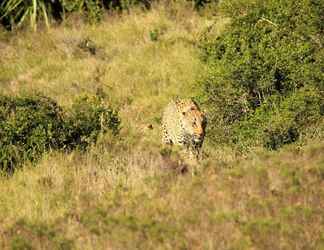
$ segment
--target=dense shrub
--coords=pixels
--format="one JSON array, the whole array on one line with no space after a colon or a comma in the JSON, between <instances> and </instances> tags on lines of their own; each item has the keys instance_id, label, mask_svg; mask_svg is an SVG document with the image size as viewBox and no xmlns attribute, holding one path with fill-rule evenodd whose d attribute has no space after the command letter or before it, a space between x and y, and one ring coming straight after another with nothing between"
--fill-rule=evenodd
<instances>
[{"instance_id":1,"label":"dense shrub","mask_svg":"<svg viewBox=\"0 0 324 250\"><path fill-rule=\"evenodd\" d=\"M39 157L40 154L51 147L56 148L61 146L63 126L62 111L55 102L47 98L41 97L18 97L0 96L0 169L12 169L15 165L24 160L33 160Z\"/></svg>"},{"instance_id":2,"label":"dense shrub","mask_svg":"<svg viewBox=\"0 0 324 250\"><path fill-rule=\"evenodd\" d=\"M110 130L114 135L118 134L119 130L120 120L116 111L103 105L102 100L96 97L89 97L85 96L80 98L73 104L66 117L64 123L64 140L65 138L64 144L66 147L75 148L85 149L91 143L95 142L100 133L104 133Z\"/></svg>"},{"instance_id":3,"label":"dense shrub","mask_svg":"<svg viewBox=\"0 0 324 250\"><path fill-rule=\"evenodd\" d=\"M236 143L242 143L246 145L263 145L270 149L277 149L283 145L297 141L300 136L305 138L307 129L311 126L320 126L320 121L322 120L322 116L320 112L320 106L323 99L316 89L312 88L301 88L285 98L276 94L268 98L260 107L243 119L233 124L231 128L232 130L232 140Z\"/></svg>"},{"instance_id":4,"label":"dense shrub","mask_svg":"<svg viewBox=\"0 0 324 250\"><path fill-rule=\"evenodd\" d=\"M324 57L323 42L323 16L324 2L319 0L304 0L292 1L270 0L264 1L222 1L219 7L225 15L230 15L232 22L220 37L212 37L206 32L201 41L202 58L208 65L208 74L201 81L203 92L201 97L209 112L210 136L215 143L233 143L243 145L253 145L262 144L274 150L284 144L296 141L306 128L323 119L320 111L323 104L323 96L324 86L323 77Z\"/></svg>"},{"instance_id":5,"label":"dense shrub","mask_svg":"<svg viewBox=\"0 0 324 250\"><path fill-rule=\"evenodd\" d=\"M11 97L2 95L0 98L0 170L13 171L15 167L27 160L32 161L36 160L45 152L51 149L68 149L70 150L75 148L84 149L90 144L95 142L99 134L111 130L113 134L118 134L118 129L120 122L116 112L110 108L104 106L98 98L81 98L72 106L71 110L65 112L59 107L55 101L47 97L35 96L29 96Z\"/></svg>"}]
</instances>

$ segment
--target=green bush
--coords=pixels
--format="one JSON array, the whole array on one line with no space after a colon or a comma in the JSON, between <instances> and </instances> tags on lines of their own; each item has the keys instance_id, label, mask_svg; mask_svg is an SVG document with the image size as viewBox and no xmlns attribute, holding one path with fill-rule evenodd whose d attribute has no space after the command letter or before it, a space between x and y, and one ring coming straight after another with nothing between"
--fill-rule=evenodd
<instances>
[{"instance_id":1,"label":"green bush","mask_svg":"<svg viewBox=\"0 0 324 250\"><path fill-rule=\"evenodd\" d=\"M208 66L208 74L201 79L202 91L201 100L209 111L209 135L215 143L232 143L242 145L264 145L269 148L276 149L285 144L296 141L306 128L322 119L323 95L324 87L323 76L324 56L322 31L324 26L322 21L324 5L323 1L309 0L288 1L272 0L258 1L222 1L218 8L225 14L229 16L232 21L223 34L218 37L212 37L206 32L201 41L200 46L202 53L202 58Z\"/></svg>"},{"instance_id":2,"label":"green bush","mask_svg":"<svg viewBox=\"0 0 324 250\"><path fill-rule=\"evenodd\" d=\"M34 160L39 157L41 153L51 148L59 148L62 140L61 138L63 129L62 111L55 102L50 99L43 97L18 97L0 96L0 169L10 170L17 164L25 160Z\"/></svg>"},{"instance_id":3,"label":"green bush","mask_svg":"<svg viewBox=\"0 0 324 250\"><path fill-rule=\"evenodd\" d=\"M105 106L100 98L96 97L91 97L85 96L80 98L74 103L69 111L67 116L64 122L64 139L65 137L64 146L72 148L85 149L88 145L95 142L98 137L100 133L104 133L110 130L112 134L117 135L119 131L120 120L116 111L110 108Z\"/></svg>"},{"instance_id":4,"label":"green bush","mask_svg":"<svg viewBox=\"0 0 324 250\"><path fill-rule=\"evenodd\" d=\"M103 6L102 1L98 0L76 0L78 1L72 0L67 0L65 1L61 1L64 10L69 13L70 12L74 12L76 11L83 14L90 23L94 23L100 21L102 17L103 13Z\"/></svg>"},{"instance_id":5,"label":"green bush","mask_svg":"<svg viewBox=\"0 0 324 250\"><path fill-rule=\"evenodd\" d=\"M40 96L29 96L11 97L2 95L0 98L0 169L11 172L18 166L25 161L35 161L45 152L52 149L62 149L71 150L76 148L80 149L84 149L90 144L95 142L100 133L104 133L111 129L113 134L117 134L120 121L116 112L102 103L100 99L96 97L92 98L86 97L81 98L72 106L71 110L65 112L59 107L55 101L49 98Z\"/></svg>"},{"instance_id":6,"label":"green bush","mask_svg":"<svg viewBox=\"0 0 324 250\"><path fill-rule=\"evenodd\" d=\"M275 95L265 101L260 107L243 119L235 123L231 126L232 136L231 138L234 143L239 143L250 146L255 145L262 145L269 149L278 149L283 145L297 141L301 137L306 137L305 133L310 126L320 126L320 121L324 119L320 113L320 106L323 99L316 89L306 88L302 88L285 97Z\"/></svg>"}]
</instances>

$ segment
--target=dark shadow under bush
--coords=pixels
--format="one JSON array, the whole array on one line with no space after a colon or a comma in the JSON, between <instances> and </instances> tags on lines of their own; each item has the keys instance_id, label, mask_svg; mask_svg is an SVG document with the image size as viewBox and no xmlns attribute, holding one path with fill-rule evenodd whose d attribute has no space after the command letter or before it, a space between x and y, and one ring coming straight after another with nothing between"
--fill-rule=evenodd
<instances>
[{"instance_id":1,"label":"dark shadow under bush","mask_svg":"<svg viewBox=\"0 0 324 250\"><path fill-rule=\"evenodd\" d=\"M98 97L86 97L80 98L75 102L70 110L65 111L53 100L47 97L37 96L6 96L2 95L0 98L0 169L11 172L18 166L25 161L35 161L45 152L51 149L58 149L71 150L76 148L83 150L90 144L95 142L100 133L104 133L110 130L114 134L118 134L120 121L117 112L110 107L106 107Z\"/></svg>"}]
</instances>

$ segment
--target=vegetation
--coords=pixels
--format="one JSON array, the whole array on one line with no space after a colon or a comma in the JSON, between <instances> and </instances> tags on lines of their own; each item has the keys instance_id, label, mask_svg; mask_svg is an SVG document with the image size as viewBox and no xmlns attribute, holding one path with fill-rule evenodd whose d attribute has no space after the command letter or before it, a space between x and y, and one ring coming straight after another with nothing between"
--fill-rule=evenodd
<instances>
[{"instance_id":1,"label":"vegetation","mask_svg":"<svg viewBox=\"0 0 324 250\"><path fill-rule=\"evenodd\" d=\"M207 32L203 37L201 46L203 59L207 62L209 69L207 75L203 77L202 82L204 89L202 95L203 100L210 111L211 117L210 135L215 143L233 143L243 146L264 145L271 149L276 149L287 143L295 142L300 137L318 135L317 130L319 124L323 125L324 90L323 73L323 21L323 1L269 1L243 1L233 6L225 0L219 8L233 20L221 36L216 36Z\"/></svg>"},{"instance_id":2,"label":"vegetation","mask_svg":"<svg viewBox=\"0 0 324 250\"><path fill-rule=\"evenodd\" d=\"M1 105L1 124L10 124L12 134L10 146L25 150L26 138L38 145L37 160L20 161L12 175L0 174L0 249L237 249L322 249L324 245L324 205L323 104L321 68L321 48L316 45L323 37L305 15L299 25L306 21L313 38L303 40L311 50L305 50L308 59L304 63L291 56L291 50L299 57L300 33L304 28L287 27L287 34L296 33L297 46L287 38L278 40L277 33L270 29L274 46L263 46L265 33L253 29L250 10L259 11L259 1L223 1L197 11L190 0L153 3L149 12L136 5L121 14L103 12L102 21L92 25L84 18L88 14L77 11L64 17L61 24L53 26L47 31L30 32L28 28L11 32L0 29L0 79L2 103L11 103L10 113L7 105ZM188 163L177 149L166 149L161 146L160 129L161 112L170 99L177 96L197 98L209 116L207 140L203 148L203 158L198 164ZM262 54L270 64L275 57L280 67L290 77L281 81L284 87L281 92L268 80L273 72L264 70L262 61L244 59L255 46L259 46L259 50L250 52ZM259 41L245 47L240 57L230 50L236 39L243 43L254 39L249 32L254 31ZM262 30L282 23L265 12L257 26ZM302 1L297 1L305 12L311 11L310 17L316 20L316 12ZM215 57L218 41L228 48L220 58ZM256 74L254 90L263 94L260 98L248 91ZM264 4L265 10L275 8L275 1ZM278 46L290 44L289 51L280 50ZM20 136L16 129L25 129L27 136ZM10 138L0 125L0 135ZM239 73L246 81L240 81L233 72ZM240 27L235 26L238 19L242 22ZM240 33L235 39L233 29Z\"/></svg>"},{"instance_id":3,"label":"vegetation","mask_svg":"<svg viewBox=\"0 0 324 250\"><path fill-rule=\"evenodd\" d=\"M102 19L104 9L115 9L124 10L135 4L142 4L148 8L149 8L151 0L76 0L78 1L70 0L54 0L50 1L42 0L30 0L26 1L20 0L4 0L0 5L0 13L2 21L8 28L12 28L17 25L18 26L26 22L29 22L31 28L36 31L38 22L44 21L48 29L49 28L51 19L58 21L62 21L68 13L77 12L85 17L89 22L94 23Z\"/></svg>"},{"instance_id":4,"label":"vegetation","mask_svg":"<svg viewBox=\"0 0 324 250\"><path fill-rule=\"evenodd\" d=\"M120 121L115 111L102 105L97 97L92 99L85 97L76 102L68 113L64 114L62 108L59 107L55 101L49 98L39 96L21 97L0 96L0 169L12 172L16 166L27 160L32 161L36 160L45 152L49 150L62 149L84 149L90 144L95 142L100 133L105 133L109 129L113 134L117 134Z\"/></svg>"},{"instance_id":5,"label":"vegetation","mask_svg":"<svg viewBox=\"0 0 324 250\"><path fill-rule=\"evenodd\" d=\"M102 20L105 11L112 10L124 11L129 9L134 6L140 6L146 9L150 9L153 2L153 0L53 0L49 1L43 0L30 0L26 1L22 0L3 0L0 4L0 20L9 30L20 26L25 23L29 23L30 27L35 31L37 30L38 23L44 21L48 29L52 20L60 22L68 15L75 12L84 17L89 23L96 23ZM187 0L193 2L194 7L197 9L201 8L211 2L210 0Z\"/></svg>"},{"instance_id":6,"label":"vegetation","mask_svg":"<svg viewBox=\"0 0 324 250\"><path fill-rule=\"evenodd\" d=\"M40 19L44 20L47 27L49 27L50 19L51 15L55 16L57 19L60 18L60 11L63 10L61 5L57 0L52 1L38 0L25 1L21 0L6 0L1 2L0 9L0 15L2 23L9 29L13 28L16 24L19 26L28 20L32 29L36 32L37 24Z\"/></svg>"}]
</instances>

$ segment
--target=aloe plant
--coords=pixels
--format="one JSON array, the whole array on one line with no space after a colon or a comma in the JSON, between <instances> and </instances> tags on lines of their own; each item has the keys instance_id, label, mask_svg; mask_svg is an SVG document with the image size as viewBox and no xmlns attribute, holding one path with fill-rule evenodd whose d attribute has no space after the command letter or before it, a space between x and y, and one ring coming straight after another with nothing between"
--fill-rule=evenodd
<instances>
[{"instance_id":1,"label":"aloe plant","mask_svg":"<svg viewBox=\"0 0 324 250\"><path fill-rule=\"evenodd\" d=\"M37 25L38 21L43 20L49 29L50 23L49 21L50 17L56 14L62 15L65 11L69 12L76 11L85 12L88 17L89 21L100 20L102 9L105 1L99 0L4 0L0 2L0 19L5 20L3 19L10 20L11 26L14 22L15 25L19 26L24 23L29 22L31 28L35 31L37 30ZM111 1L108 0L107 3ZM58 11L59 13L55 13Z\"/></svg>"},{"instance_id":2,"label":"aloe plant","mask_svg":"<svg viewBox=\"0 0 324 250\"><path fill-rule=\"evenodd\" d=\"M30 26L35 32L37 29L37 23L38 19L42 18L45 22L46 26L49 27L49 9L46 3L49 1L43 0L6 0L1 3L0 7L2 14L1 18L8 18L19 26L25 22L29 19Z\"/></svg>"},{"instance_id":3,"label":"aloe plant","mask_svg":"<svg viewBox=\"0 0 324 250\"><path fill-rule=\"evenodd\" d=\"M37 24L40 20L44 21L48 29L50 25L50 18L54 16L54 19L61 19L65 12L73 12L75 11L84 14L88 21L95 23L101 19L103 13L103 9L120 9L120 10L129 8L131 5L142 4L148 8L152 0L4 0L0 1L0 21L3 23L7 23L11 29L13 24L20 27L24 23L29 23L30 27L35 31L37 30Z\"/></svg>"}]
</instances>

